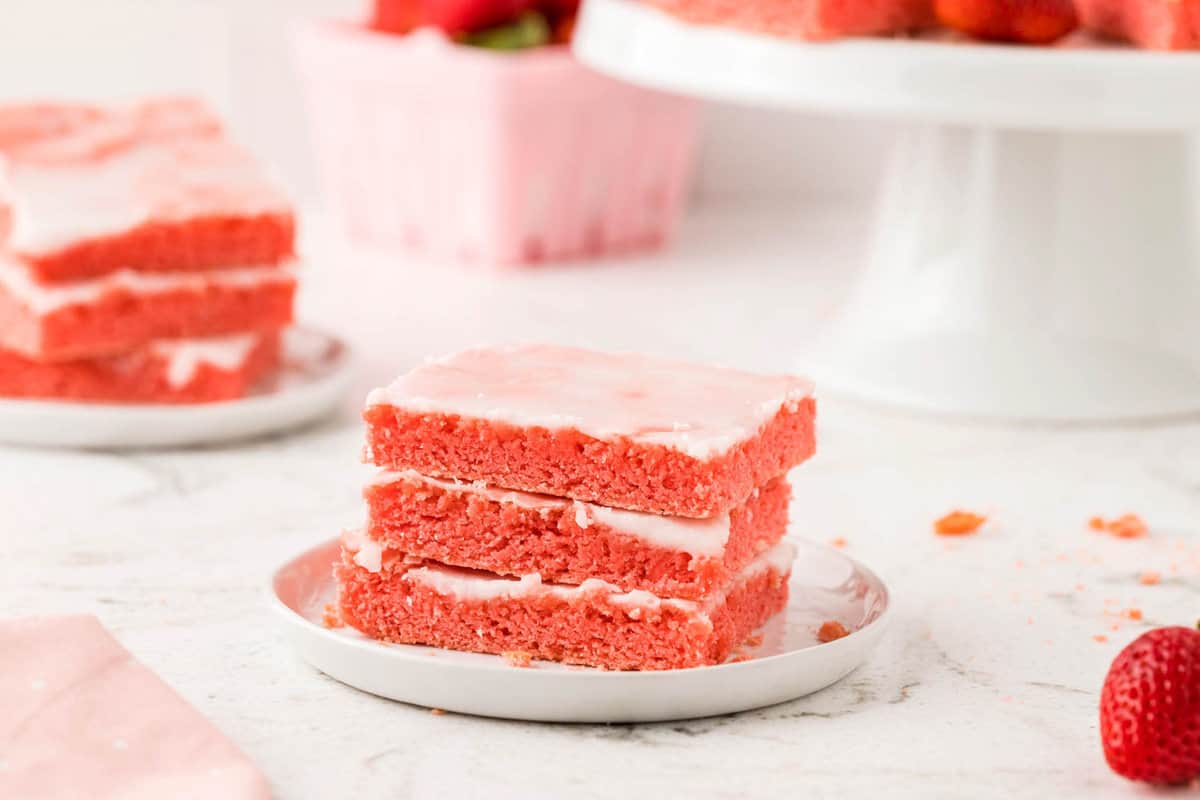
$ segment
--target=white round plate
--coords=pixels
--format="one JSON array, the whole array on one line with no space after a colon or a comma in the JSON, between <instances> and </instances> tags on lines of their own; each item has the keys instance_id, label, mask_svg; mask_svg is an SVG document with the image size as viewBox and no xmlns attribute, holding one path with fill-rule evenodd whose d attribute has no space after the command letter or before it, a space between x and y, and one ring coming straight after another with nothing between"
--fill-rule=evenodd
<instances>
[{"instance_id":1,"label":"white round plate","mask_svg":"<svg viewBox=\"0 0 1200 800\"><path fill-rule=\"evenodd\" d=\"M366 692L399 701L466 714L533 721L613 723L676 720L732 713L779 703L823 689L857 668L882 637L888 617L888 592L882 581L866 568L832 548L801 541L790 584L791 596L787 610L763 627L763 644L748 650L749 659L718 666L659 672L618 672L535 661L530 668L515 668L497 656L376 642L347 627L331 628L323 623L326 606L336 597L331 568L339 552L335 539L306 552L283 565L274 575L269 588L271 603L282 618L291 641L306 661L335 679ZM818 644L813 632L826 620L841 620L854 633L827 644Z\"/></svg>"},{"instance_id":2,"label":"white round plate","mask_svg":"<svg viewBox=\"0 0 1200 800\"><path fill-rule=\"evenodd\" d=\"M349 355L345 344L339 339L311 329L291 328L283 334L282 369L243 399L218 403L179 405L123 405L52 401L0 400L0 443L32 446L84 448L133 448L182 446L217 443L290 429L330 413L343 397L350 381Z\"/></svg>"},{"instance_id":3,"label":"white round plate","mask_svg":"<svg viewBox=\"0 0 1200 800\"><path fill-rule=\"evenodd\" d=\"M1100 42L1083 35L1073 36L1054 48L977 44L942 36L916 39L864 38L818 43L808 43L729 29L688 24L635 0L590 0L583 8L573 41L574 53L588 66L633 83L725 101L905 117L932 121L1006 125L1022 128L1100 130L1176 130L1200 127L1200 52L1160 53Z\"/></svg>"}]
</instances>

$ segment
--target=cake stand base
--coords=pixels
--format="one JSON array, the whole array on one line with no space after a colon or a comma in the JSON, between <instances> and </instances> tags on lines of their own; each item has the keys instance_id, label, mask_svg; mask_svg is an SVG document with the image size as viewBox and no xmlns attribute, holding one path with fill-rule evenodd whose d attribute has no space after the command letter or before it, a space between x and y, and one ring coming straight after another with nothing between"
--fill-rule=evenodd
<instances>
[{"instance_id":1,"label":"cake stand base","mask_svg":"<svg viewBox=\"0 0 1200 800\"><path fill-rule=\"evenodd\" d=\"M1200 411L1200 242L1195 173L1189 137L1181 133L1055 133L925 124L914 128L898 145L883 194L872 254L853 298L832 327L802 359L801 366L827 388L918 410L981 417L1051 421L1102 421L1176 416Z\"/></svg>"}]
</instances>

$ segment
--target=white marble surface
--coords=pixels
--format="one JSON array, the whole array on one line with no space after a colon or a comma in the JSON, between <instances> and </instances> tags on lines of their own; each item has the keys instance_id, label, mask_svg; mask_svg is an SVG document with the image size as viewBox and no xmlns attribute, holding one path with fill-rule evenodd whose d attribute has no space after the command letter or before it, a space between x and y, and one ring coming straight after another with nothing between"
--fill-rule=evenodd
<instances>
[{"instance_id":1,"label":"white marble surface","mask_svg":"<svg viewBox=\"0 0 1200 800\"><path fill-rule=\"evenodd\" d=\"M1140 791L1107 772L1097 738L1097 695L1106 667L1121 645L1155 624L1186 623L1200 614L1200 422L1124 429L1003 428L911 418L822 397L820 455L795 473L794 533L822 539L845 537L849 551L889 580L899 610L893 628L872 661L833 688L790 704L725 718L640 726L551 726L444 715L368 697L313 672L286 648L263 599L265 579L278 562L360 519L359 431L350 400L343 418L292 437L183 452L71 453L0 448L0 608L9 615L90 611L255 759L283 798L752 797L1125 797ZM501 277L352 254L311 229L308 251L315 259L303 300L306 316L346 331L363 355L360 389L386 379L420 356L482 341L544 339L702 358L764 369L794 367L792 353L841 295L859 253L860 222L853 213L814 212L794 217L699 217L689 224L687 242L671 258L554 270ZM1120 541L1087 530L1089 516L1138 511L1153 529L1147 539ZM930 521L957 506L991 516L980 535L951 541L932 536ZM1142 608L1143 622L1120 621L1116 611ZM1140 585L1143 570L1162 572L1161 585Z\"/></svg>"}]
</instances>

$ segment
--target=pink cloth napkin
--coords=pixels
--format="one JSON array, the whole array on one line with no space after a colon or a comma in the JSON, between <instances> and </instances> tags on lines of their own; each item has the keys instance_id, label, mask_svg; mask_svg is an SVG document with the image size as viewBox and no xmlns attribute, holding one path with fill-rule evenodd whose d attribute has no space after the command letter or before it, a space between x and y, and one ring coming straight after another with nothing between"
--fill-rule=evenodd
<instances>
[{"instance_id":1,"label":"pink cloth napkin","mask_svg":"<svg viewBox=\"0 0 1200 800\"><path fill-rule=\"evenodd\" d=\"M39 800L43 798L114 800L268 800L269 786L254 765L210 723L148 669L139 663L90 615L0 621L0 798Z\"/></svg>"}]
</instances>

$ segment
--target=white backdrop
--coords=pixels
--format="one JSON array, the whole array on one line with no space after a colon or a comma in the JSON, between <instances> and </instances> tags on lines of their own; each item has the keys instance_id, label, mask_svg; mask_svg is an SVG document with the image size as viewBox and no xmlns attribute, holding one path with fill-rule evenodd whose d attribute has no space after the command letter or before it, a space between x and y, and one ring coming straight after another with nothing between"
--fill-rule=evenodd
<instances>
[{"instance_id":1,"label":"white backdrop","mask_svg":"<svg viewBox=\"0 0 1200 800\"><path fill-rule=\"evenodd\" d=\"M230 119L238 135L268 161L301 199L314 192L298 87L292 71L288 41L289 20L303 15L353 15L361 12L368 0L103 0L0 0L0 99L65 98L117 98L157 92L196 91L210 98ZM787 199L793 201L823 196L856 197L868 194L890 135L886 126L870 122L827 119L745 109L710 109L697 192L701 202Z\"/></svg>"}]
</instances>

